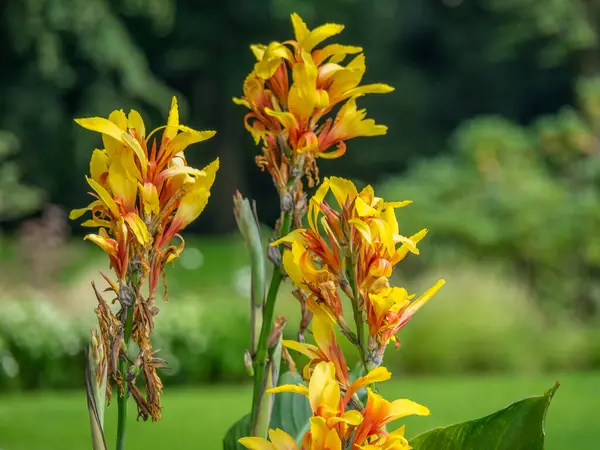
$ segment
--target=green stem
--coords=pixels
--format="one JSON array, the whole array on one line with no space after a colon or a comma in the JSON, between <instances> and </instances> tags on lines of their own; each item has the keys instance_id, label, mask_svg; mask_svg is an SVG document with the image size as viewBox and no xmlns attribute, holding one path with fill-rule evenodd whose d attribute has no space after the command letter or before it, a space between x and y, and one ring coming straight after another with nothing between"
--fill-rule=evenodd
<instances>
[{"instance_id":1,"label":"green stem","mask_svg":"<svg viewBox=\"0 0 600 450\"><path fill-rule=\"evenodd\" d=\"M361 356L361 361L366 372L365 373L369 371L366 358L368 352L367 345L367 337L365 331L365 326L361 311L359 309L359 297L360 295L356 281L356 265L351 257L346 257L346 267L347 277L353 294L352 303L354 319L356 327L359 352Z\"/></svg>"},{"instance_id":2,"label":"green stem","mask_svg":"<svg viewBox=\"0 0 600 450\"><path fill-rule=\"evenodd\" d=\"M119 361L119 371L123 377L124 389L123 395L118 397L118 417L117 440L116 450L125 450L126 438L127 405L128 395L127 368L127 359L122 357ZM129 306L127 310L126 320L124 332L124 337L125 349L129 346L133 323L133 306Z\"/></svg>"},{"instance_id":3,"label":"green stem","mask_svg":"<svg viewBox=\"0 0 600 450\"><path fill-rule=\"evenodd\" d=\"M263 320L254 363L255 367L254 374L254 384L252 410L253 424L256 419L259 409L268 351L268 341L272 330L275 305L279 288L283 278L283 274L281 268L275 266L272 276L263 313ZM289 233L292 222L292 214L284 214L282 224L280 230L279 237L285 236ZM281 245L279 250L284 251Z\"/></svg>"}]
</instances>

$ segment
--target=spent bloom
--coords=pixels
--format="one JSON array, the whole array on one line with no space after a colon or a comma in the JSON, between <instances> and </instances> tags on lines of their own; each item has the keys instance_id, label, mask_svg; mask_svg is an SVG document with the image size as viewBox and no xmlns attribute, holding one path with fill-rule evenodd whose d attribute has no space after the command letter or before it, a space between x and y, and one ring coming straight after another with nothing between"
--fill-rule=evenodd
<instances>
[{"instance_id":1,"label":"spent bloom","mask_svg":"<svg viewBox=\"0 0 600 450\"><path fill-rule=\"evenodd\" d=\"M177 101L173 98L167 123L147 133L144 121L138 111L132 110L127 115L121 110L115 110L106 118L97 117L76 119L78 125L102 135L103 148L94 150L90 162L90 175L86 179L91 189L92 201L87 207L71 211L70 218L74 220L90 212L91 217L83 222L82 226L98 229L84 238L100 246L108 255L116 280L103 275L121 308L116 315L94 285L98 301L97 314L110 377L118 386L122 397L126 383L138 406L139 415L145 419L151 416L154 421L160 419L162 383L156 372L165 362L157 357L150 340L154 329L154 316L159 312L155 305L155 297L159 279L164 273L164 266L178 257L183 249L184 242L178 233L199 216L207 204L219 164L218 158L201 170L188 166L184 152L188 146L211 138L215 131L196 131L180 123ZM140 352L128 368L119 367L128 357L126 350L130 337L136 344ZM145 399L136 385L136 378L143 373L146 394ZM148 295L145 299L140 290L141 286L148 282ZM111 386L108 382L106 395L110 398ZM173 245L173 238L178 238L179 244Z\"/></svg>"},{"instance_id":2,"label":"spent bloom","mask_svg":"<svg viewBox=\"0 0 600 450\"><path fill-rule=\"evenodd\" d=\"M312 185L314 176L318 179L317 158L338 158L346 152L346 140L361 136L375 136L385 134L388 128L366 118L366 110L357 108L357 99L366 94L391 92L394 88L381 83L361 85L366 69L365 57L361 47L338 44L320 45L325 41L338 34L344 29L343 25L328 23L311 30L297 13L290 15L294 30L294 39L265 45L252 45L251 49L257 61L252 71L244 81L244 96L233 100L251 110L245 115L245 126L252 135L256 144L262 142L263 154L257 158L258 165L270 172L279 191L285 191L289 181L306 172ZM335 106L339 106L336 114L331 114Z\"/></svg>"}]
</instances>

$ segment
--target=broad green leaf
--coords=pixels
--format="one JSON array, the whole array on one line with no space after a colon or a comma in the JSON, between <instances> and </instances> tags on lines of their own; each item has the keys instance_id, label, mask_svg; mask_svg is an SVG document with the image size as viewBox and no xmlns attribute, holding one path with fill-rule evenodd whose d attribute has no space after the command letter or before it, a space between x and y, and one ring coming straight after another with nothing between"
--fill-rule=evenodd
<instances>
[{"instance_id":1,"label":"broad green leaf","mask_svg":"<svg viewBox=\"0 0 600 450\"><path fill-rule=\"evenodd\" d=\"M227 432L223 440L223 450L247 450L238 441L241 437L251 436L251 415L247 414L235 423L232 426Z\"/></svg>"},{"instance_id":2,"label":"broad green leaf","mask_svg":"<svg viewBox=\"0 0 600 450\"><path fill-rule=\"evenodd\" d=\"M558 387L558 383L543 395L527 398L512 404L506 408L482 418L449 426L432 429L412 439L410 444L414 450L480 450L484 449L505 450L544 450L544 424L546 413L552 398Z\"/></svg>"},{"instance_id":3,"label":"broad green leaf","mask_svg":"<svg viewBox=\"0 0 600 450\"><path fill-rule=\"evenodd\" d=\"M310 428L309 418L313 415L308 400L305 396L295 393L279 393L275 394L275 401L271 417L270 428L275 429L280 428L289 434L299 443L304 435ZM280 378L279 385L286 384L298 384L303 382L299 375L294 375L289 372L285 372Z\"/></svg>"}]
</instances>

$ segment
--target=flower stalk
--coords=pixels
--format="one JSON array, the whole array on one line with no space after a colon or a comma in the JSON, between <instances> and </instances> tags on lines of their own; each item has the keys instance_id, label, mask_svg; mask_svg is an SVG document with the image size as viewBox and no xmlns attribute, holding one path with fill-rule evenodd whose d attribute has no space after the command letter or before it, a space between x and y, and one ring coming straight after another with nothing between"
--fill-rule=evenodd
<instances>
[{"instance_id":1,"label":"flower stalk","mask_svg":"<svg viewBox=\"0 0 600 450\"><path fill-rule=\"evenodd\" d=\"M356 281L356 264L354 261L352 256L345 257L346 269L346 274L351 290L352 295L350 299L352 304L353 312L353 316L356 328L356 336L357 340L356 345L360 354L361 363L366 373L370 370L367 363L368 348L367 346L368 340L368 334L365 327L365 321L360 306L363 303L360 297L360 293Z\"/></svg>"},{"instance_id":2,"label":"flower stalk","mask_svg":"<svg viewBox=\"0 0 600 450\"><path fill-rule=\"evenodd\" d=\"M254 384L252 409L253 427L256 426L260 404L260 399L264 394L264 384L265 370L267 362L269 336L271 335L273 323L275 307L278 293L283 277L282 267L274 267L272 276L263 312L263 321L254 362ZM292 213L284 213L279 232L280 237L289 233L292 223ZM283 251L282 245L279 251Z\"/></svg>"},{"instance_id":3,"label":"flower stalk","mask_svg":"<svg viewBox=\"0 0 600 450\"><path fill-rule=\"evenodd\" d=\"M117 440L116 450L125 450L126 446L127 414L127 403L129 396L128 363L128 357L127 353L130 343L133 325L133 321L134 305L128 305L123 302L123 308L125 308L125 320L123 336L123 341L124 353L119 360L119 371L123 376L122 385L123 392L118 398ZM132 292L137 292L139 281L139 277L135 271L131 277L132 285L136 285Z\"/></svg>"}]
</instances>

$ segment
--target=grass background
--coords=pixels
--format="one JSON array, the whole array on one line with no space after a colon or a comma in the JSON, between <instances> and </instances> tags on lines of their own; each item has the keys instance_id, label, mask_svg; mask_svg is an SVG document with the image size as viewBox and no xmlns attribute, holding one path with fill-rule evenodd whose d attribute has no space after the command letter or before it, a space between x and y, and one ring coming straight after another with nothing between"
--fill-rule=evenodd
<instances>
[{"instance_id":1,"label":"grass background","mask_svg":"<svg viewBox=\"0 0 600 450\"><path fill-rule=\"evenodd\" d=\"M547 419L547 450L597 450L600 439L600 397L597 392L600 387L600 372L514 377L499 376L444 378L434 377L401 379L397 377L381 386L382 393L389 398L407 397L426 405L432 410L432 416L408 418L402 422L407 424L407 435L412 436L432 427L446 425L479 417L506 406L514 400L527 396L541 394L558 380L562 382L550 408ZM251 390L249 386L216 386L170 389L165 392L163 419L158 423L135 422L135 411L130 401L129 450L165 448L217 450L221 448L221 440L228 427L248 410ZM79 450L90 445L85 399L82 392L35 393L0 397L0 450ZM116 404L107 409L106 431L110 446L114 440Z\"/></svg>"}]
</instances>

